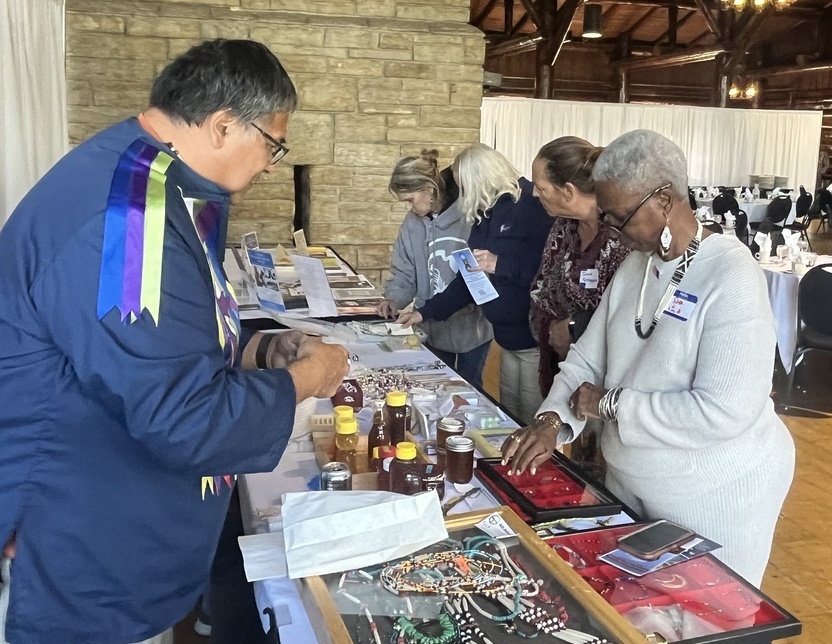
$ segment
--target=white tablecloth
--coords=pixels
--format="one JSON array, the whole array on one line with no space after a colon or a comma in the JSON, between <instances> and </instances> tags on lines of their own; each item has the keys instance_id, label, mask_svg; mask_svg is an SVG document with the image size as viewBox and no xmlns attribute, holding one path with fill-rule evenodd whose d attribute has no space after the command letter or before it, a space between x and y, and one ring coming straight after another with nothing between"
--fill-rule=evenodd
<instances>
[{"instance_id":1,"label":"white tablecloth","mask_svg":"<svg viewBox=\"0 0 832 644\"><path fill-rule=\"evenodd\" d=\"M787 261L781 264L777 259L773 262L762 265L768 288L768 294L774 317L776 335L779 355L787 373L791 372L793 366L792 362L797 341L798 325L797 307L798 291L800 276L791 271L791 263ZM832 256L819 256L816 265L832 262Z\"/></svg>"},{"instance_id":2,"label":"white tablecloth","mask_svg":"<svg viewBox=\"0 0 832 644\"><path fill-rule=\"evenodd\" d=\"M762 199L752 203L746 203L738 200L740 209L744 211L748 216L749 223L763 221L767 207L771 200L766 200ZM697 199L697 204L701 207L707 207L712 211L713 199ZM793 223L796 216L796 209L794 201L793 203L790 212L785 222L787 224Z\"/></svg>"}]
</instances>

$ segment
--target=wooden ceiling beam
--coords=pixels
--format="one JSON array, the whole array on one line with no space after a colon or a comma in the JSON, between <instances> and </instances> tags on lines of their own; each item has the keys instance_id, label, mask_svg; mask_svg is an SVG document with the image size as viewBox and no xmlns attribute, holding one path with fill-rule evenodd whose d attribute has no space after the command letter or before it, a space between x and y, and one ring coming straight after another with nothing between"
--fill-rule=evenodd
<instances>
[{"instance_id":1,"label":"wooden ceiling beam","mask_svg":"<svg viewBox=\"0 0 832 644\"><path fill-rule=\"evenodd\" d=\"M692 47L700 43L703 39L712 34L712 32L707 28L704 30L688 42L688 46Z\"/></svg>"},{"instance_id":2,"label":"wooden ceiling beam","mask_svg":"<svg viewBox=\"0 0 832 644\"><path fill-rule=\"evenodd\" d=\"M746 71L743 77L751 79L768 78L787 76L808 73L832 71L832 61L826 61L804 66L783 66L764 68ZM776 91L773 87L772 89L766 91ZM831 90L824 90L827 94Z\"/></svg>"},{"instance_id":3,"label":"wooden ceiling beam","mask_svg":"<svg viewBox=\"0 0 832 644\"><path fill-rule=\"evenodd\" d=\"M646 56L638 58L633 58L618 62L612 62L619 69L628 69L626 70L668 67L677 66L713 60L719 55L726 52L726 48L721 45L705 48L688 49L673 53L655 56Z\"/></svg>"},{"instance_id":4,"label":"wooden ceiling beam","mask_svg":"<svg viewBox=\"0 0 832 644\"><path fill-rule=\"evenodd\" d=\"M732 51L725 65L725 72L729 77L734 70L745 57L747 51L765 21L773 10L769 5L761 11L752 15L745 23L732 44Z\"/></svg>"},{"instance_id":5,"label":"wooden ceiling beam","mask_svg":"<svg viewBox=\"0 0 832 644\"><path fill-rule=\"evenodd\" d=\"M657 7L652 7L643 14L630 26L627 29L621 30L628 33L634 35L637 30L660 8Z\"/></svg>"},{"instance_id":6,"label":"wooden ceiling beam","mask_svg":"<svg viewBox=\"0 0 832 644\"><path fill-rule=\"evenodd\" d=\"M488 0L488 1L480 12L474 18L471 23L474 27L480 27L485 18L489 15L496 5L499 0Z\"/></svg>"},{"instance_id":7,"label":"wooden ceiling beam","mask_svg":"<svg viewBox=\"0 0 832 644\"><path fill-rule=\"evenodd\" d=\"M678 19L676 23L676 29L680 28L695 15L698 13L695 11L690 11L683 16L684 17ZM671 29L669 27L659 38L655 40L653 44L660 44L666 39L670 36ZM676 42L675 37L669 42L675 46Z\"/></svg>"},{"instance_id":8,"label":"wooden ceiling beam","mask_svg":"<svg viewBox=\"0 0 832 644\"><path fill-rule=\"evenodd\" d=\"M514 0L504 0L504 31L506 35L510 35L514 24Z\"/></svg>"},{"instance_id":9,"label":"wooden ceiling beam","mask_svg":"<svg viewBox=\"0 0 832 644\"><path fill-rule=\"evenodd\" d=\"M711 12L711 8L706 4L706 0L695 0L696 7L705 20L709 31L720 41L722 38L721 32L715 15Z\"/></svg>"},{"instance_id":10,"label":"wooden ceiling beam","mask_svg":"<svg viewBox=\"0 0 832 644\"><path fill-rule=\"evenodd\" d=\"M544 22L538 7L530 0L521 0L524 7L529 18L535 25L538 29L542 29L544 26Z\"/></svg>"}]
</instances>

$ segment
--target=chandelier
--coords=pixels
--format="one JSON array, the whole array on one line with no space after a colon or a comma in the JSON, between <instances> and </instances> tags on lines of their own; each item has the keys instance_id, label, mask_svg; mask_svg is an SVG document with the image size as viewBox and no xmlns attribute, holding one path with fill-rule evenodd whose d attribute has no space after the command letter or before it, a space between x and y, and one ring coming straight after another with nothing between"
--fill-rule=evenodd
<instances>
[{"instance_id":1,"label":"chandelier","mask_svg":"<svg viewBox=\"0 0 832 644\"><path fill-rule=\"evenodd\" d=\"M721 0L722 6L726 9L733 9L734 11L741 12L750 7L753 11L760 11L769 5L774 7L777 10L790 6L795 0Z\"/></svg>"}]
</instances>

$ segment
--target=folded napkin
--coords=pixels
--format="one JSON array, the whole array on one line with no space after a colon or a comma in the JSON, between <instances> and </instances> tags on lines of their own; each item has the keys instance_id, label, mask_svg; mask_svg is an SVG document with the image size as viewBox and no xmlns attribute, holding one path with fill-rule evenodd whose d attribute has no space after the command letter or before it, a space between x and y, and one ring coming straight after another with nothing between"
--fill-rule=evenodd
<instances>
[{"instance_id":1,"label":"folded napkin","mask_svg":"<svg viewBox=\"0 0 832 644\"><path fill-rule=\"evenodd\" d=\"M750 189L746 188L744 192L744 197L747 202L752 202L754 201L754 197L752 192Z\"/></svg>"},{"instance_id":2,"label":"folded napkin","mask_svg":"<svg viewBox=\"0 0 832 644\"><path fill-rule=\"evenodd\" d=\"M696 211L696 218L701 221L711 218L711 212L709 208L705 206L699 207Z\"/></svg>"}]
</instances>

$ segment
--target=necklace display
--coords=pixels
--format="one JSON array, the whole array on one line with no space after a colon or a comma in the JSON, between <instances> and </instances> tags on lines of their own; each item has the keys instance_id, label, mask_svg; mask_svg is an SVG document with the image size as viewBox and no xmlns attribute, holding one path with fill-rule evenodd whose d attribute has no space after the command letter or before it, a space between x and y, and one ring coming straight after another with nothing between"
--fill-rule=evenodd
<instances>
[{"instance_id":1,"label":"necklace display","mask_svg":"<svg viewBox=\"0 0 832 644\"><path fill-rule=\"evenodd\" d=\"M432 625L441 627L441 632L435 635L424 634L408 617L399 617L395 626L393 644L495 644L481 629L478 619L485 618L499 625L508 633L527 638L535 638L542 634L569 644L604 644L608 640L567 627L565 621L568 617L564 606L552 601L546 602L541 588L543 581L531 579L511 557L504 543L489 537L473 537L449 550L416 555L384 567L378 576L383 588L396 595L411 593L435 594L444 596L442 611ZM499 608L492 613L482 606L483 602L490 602Z\"/></svg>"},{"instance_id":2,"label":"necklace display","mask_svg":"<svg viewBox=\"0 0 832 644\"><path fill-rule=\"evenodd\" d=\"M699 249L703 233L703 225L697 220L697 230L695 235L684 252L667 288L659 303L647 332L642 329L642 317L645 294L652 264L652 255L648 259L640 292L635 320L635 328L638 335L641 339L647 339L651 336L657 325L661 315L670 302L676 290Z\"/></svg>"}]
</instances>

